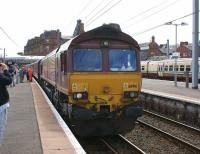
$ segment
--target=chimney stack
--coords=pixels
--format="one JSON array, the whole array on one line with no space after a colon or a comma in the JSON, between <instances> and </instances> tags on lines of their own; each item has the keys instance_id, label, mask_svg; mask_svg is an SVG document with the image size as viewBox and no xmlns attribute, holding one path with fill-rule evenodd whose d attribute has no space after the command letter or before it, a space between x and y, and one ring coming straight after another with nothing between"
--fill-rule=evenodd
<instances>
[{"instance_id":1,"label":"chimney stack","mask_svg":"<svg viewBox=\"0 0 200 154\"><path fill-rule=\"evenodd\" d=\"M85 32L84 29L84 25L81 21L80 19L76 21L78 22L77 23L74 31L73 36L74 37L81 34L81 33Z\"/></svg>"}]
</instances>

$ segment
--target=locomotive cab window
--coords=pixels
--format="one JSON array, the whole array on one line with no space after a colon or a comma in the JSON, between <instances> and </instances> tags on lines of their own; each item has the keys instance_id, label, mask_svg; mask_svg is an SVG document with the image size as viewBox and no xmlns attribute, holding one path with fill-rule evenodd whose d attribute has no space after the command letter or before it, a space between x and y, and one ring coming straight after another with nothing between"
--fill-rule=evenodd
<instances>
[{"instance_id":1,"label":"locomotive cab window","mask_svg":"<svg viewBox=\"0 0 200 154\"><path fill-rule=\"evenodd\" d=\"M100 49L74 49L73 52L73 70L76 71L102 71L102 53Z\"/></svg>"},{"instance_id":2,"label":"locomotive cab window","mask_svg":"<svg viewBox=\"0 0 200 154\"><path fill-rule=\"evenodd\" d=\"M136 58L136 54L135 50L131 49L110 49L109 52L109 67L110 71L135 71L136 69L136 62L137 62Z\"/></svg>"}]
</instances>

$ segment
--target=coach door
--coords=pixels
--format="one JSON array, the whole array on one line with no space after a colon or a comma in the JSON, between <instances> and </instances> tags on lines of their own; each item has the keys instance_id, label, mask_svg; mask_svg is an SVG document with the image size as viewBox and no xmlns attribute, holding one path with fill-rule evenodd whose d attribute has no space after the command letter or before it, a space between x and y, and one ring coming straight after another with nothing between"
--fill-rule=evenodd
<instances>
[{"instance_id":1,"label":"coach door","mask_svg":"<svg viewBox=\"0 0 200 154\"><path fill-rule=\"evenodd\" d=\"M65 52L61 53L60 58L60 86L65 89L62 90L66 89L67 85L66 77L67 71L67 51L63 51Z\"/></svg>"},{"instance_id":2,"label":"coach door","mask_svg":"<svg viewBox=\"0 0 200 154\"><path fill-rule=\"evenodd\" d=\"M164 65L165 64L161 62L159 63L158 64L158 77L163 77Z\"/></svg>"}]
</instances>

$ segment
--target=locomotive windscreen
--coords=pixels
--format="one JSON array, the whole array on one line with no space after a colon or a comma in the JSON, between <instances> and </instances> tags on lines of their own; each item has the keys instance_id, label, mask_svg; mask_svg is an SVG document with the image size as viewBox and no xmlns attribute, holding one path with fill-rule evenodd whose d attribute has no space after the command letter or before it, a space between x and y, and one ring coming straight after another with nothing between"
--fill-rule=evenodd
<instances>
[{"instance_id":1,"label":"locomotive windscreen","mask_svg":"<svg viewBox=\"0 0 200 154\"><path fill-rule=\"evenodd\" d=\"M102 51L99 49L74 49L73 52L73 70L76 71L102 71Z\"/></svg>"},{"instance_id":2,"label":"locomotive windscreen","mask_svg":"<svg viewBox=\"0 0 200 154\"><path fill-rule=\"evenodd\" d=\"M109 67L110 71L135 71L136 69L136 52L132 49L110 49L109 52Z\"/></svg>"}]
</instances>

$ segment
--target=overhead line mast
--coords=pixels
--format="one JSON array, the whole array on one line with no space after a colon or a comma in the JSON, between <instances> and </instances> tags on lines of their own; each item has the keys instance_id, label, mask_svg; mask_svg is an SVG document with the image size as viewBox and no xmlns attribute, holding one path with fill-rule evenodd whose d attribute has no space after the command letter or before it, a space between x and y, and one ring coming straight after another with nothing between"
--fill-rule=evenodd
<instances>
[{"instance_id":1,"label":"overhead line mast","mask_svg":"<svg viewBox=\"0 0 200 154\"><path fill-rule=\"evenodd\" d=\"M192 43L193 47L192 45L192 88L194 89L198 89L198 74L199 70L198 61L199 54L198 49L199 33L199 0L193 0L193 22Z\"/></svg>"}]
</instances>

